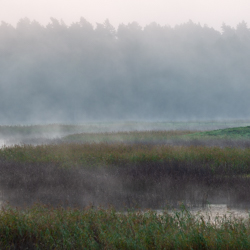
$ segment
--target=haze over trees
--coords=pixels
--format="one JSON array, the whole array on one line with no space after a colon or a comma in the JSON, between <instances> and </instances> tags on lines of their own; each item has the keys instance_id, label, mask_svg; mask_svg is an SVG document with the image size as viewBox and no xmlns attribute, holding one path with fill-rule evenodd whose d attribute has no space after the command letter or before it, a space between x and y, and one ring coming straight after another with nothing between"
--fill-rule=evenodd
<instances>
[{"instance_id":1,"label":"haze over trees","mask_svg":"<svg viewBox=\"0 0 250 250\"><path fill-rule=\"evenodd\" d=\"M98 120L176 120L209 119L245 119L250 117L250 32L246 23L242 22L235 28L222 24L222 33L206 26L202 26L191 21L174 27L161 26L156 23L152 23L143 28L137 23L121 24L116 30L107 19L103 24L98 24L94 27L82 17L79 22L67 26L61 21L51 18L51 22L45 27L36 22L26 18L19 21L16 28L2 21L0 28L0 124L55 122L80 122Z\"/></svg>"}]
</instances>

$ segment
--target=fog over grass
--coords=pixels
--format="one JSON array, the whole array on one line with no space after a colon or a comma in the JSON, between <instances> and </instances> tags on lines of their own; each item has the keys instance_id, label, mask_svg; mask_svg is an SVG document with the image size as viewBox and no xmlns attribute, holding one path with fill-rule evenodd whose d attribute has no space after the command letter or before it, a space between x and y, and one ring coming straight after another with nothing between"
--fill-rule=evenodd
<instances>
[{"instance_id":1,"label":"fog over grass","mask_svg":"<svg viewBox=\"0 0 250 250\"><path fill-rule=\"evenodd\" d=\"M222 28L222 33L211 28L197 24L191 21L174 27L164 26L153 23L143 28L137 23L121 24L116 30L108 20L94 28L88 21L83 18L67 27L62 21L51 18L51 22L45 27L34 21L23 19L15 27L3 22L0 27L0 124L25 124L51 122L76 122L118 120L193 120L226 119L250 119L250 70L250 31L245 22L240 22L235 29L224 24Z\"/></svg>"}]
</instances>

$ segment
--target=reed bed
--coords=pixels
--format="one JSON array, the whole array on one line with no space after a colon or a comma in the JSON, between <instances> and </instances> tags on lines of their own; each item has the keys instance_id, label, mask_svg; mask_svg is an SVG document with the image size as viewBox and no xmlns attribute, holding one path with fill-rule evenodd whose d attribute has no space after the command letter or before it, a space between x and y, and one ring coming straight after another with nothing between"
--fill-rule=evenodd
<instances>
[{"instance_id":1,"label":"reed bed","mask_svg":"<svg viewBox=\"0 0 250 250\"><path fill-rule=\"evenodd\" d=\"M204 217L191 215L189 211L184 208L180 211L170 212L166 210L160 215L152 211L128 211L125 213L119 213L113 208L106 209L89 207L83 210L59 207L55 208L45 206L37 203L33 207L23 210L6 206L0 213L0 245L1 249L248 249L250 246L250 219L235 218L230 216L225 216L220 218L216 218L215 221L204 221Z\"/></svg>"},{"instance_id":2,"label":"reed bed","mask_svg":"<svg viewBox=\"0 0 250 250\"><path fill-rule=\"evenodd\" d=\"M193 170L197 167L199 171L208 171L212 174L225 174L250 175L250 148L240 149L242 148L226 148L214 147L192 146L176 146L144 144L131 144L117 143L115 144L101 143L81 144L73 143L66 143L57 145L46 145L34 146L28 145L0 148L0 161L11 161L21 163L57 163L67 167L96 167L105 165L114 166L133 164L145 164L156 163L163 164L167 167L168 163L175 163L179 165L183 165L183 169L189 167L185 171Z\"/></svg>"},{"instance_id":3,"label":"reed bed","mask_svg":"<svg viewBox=\"0 0 250 250\"><path fill-rule=\"evenodd\" d=\"M196 206L204 206L208 203L212 203L220 200L231 206L250 207L250 199L248 195L250 191L250 149L191 146L172 146L147 144L101 143L84 144L64 143L65 144L32 146L28 145L9 147L5 147L0 150L0 187L2 192L3 200L8 200L13 205L22 206L26 203L30 205L37 201L51 205L76 206L82 208L93 202L95 206L101 205L105 207L111 204L117 209L131 208L136 207L158 209L164 207L167 201L176 207L179 201Z\"/></svg>"},{"instance_id":4,"label":"reed bed","mask_svg":"<svg viewBox=\"0 0 250 250\"><path fill-rule=\"evenodd\" d=\"M229 215L211 220L206 220L200 215L194 216L180 204L205 207L209 203L222 202L232 207L239 205L243 208L250 208L250 149L247 141L206 139L202 140L191 139L193 131L145 131L143 132L127 132L71 135L61 140L57 144L37 145L18 145L0 148L0 179L1 201L10 201L0 212L0 249L7 249L246 249L250 247L250 219L235 218ZM176 211L166 210L160 215L148 209L161 209L166 207L183 209Z\"/></svg>"},{"instance_id":5,"label":"reed bed","mask_svg":"<svg viewBox=\"0 0 250 250\"><path fill-rule=\"evenodd\" d=\"M193 215L180 204L187 204L191 206L207 206L207 204L222 201L232 207L240 205L249 208L250 202L250 148L207 146L182 141L177 145L167 145L156 142L162 138L166 140L175 140L179 136L187 136L187 131L165 132L157 131L153 133L143 132L134 134L123 132L118 137L108 133L99 135L98 142L86 143L67 143L62 141L58 144L38 145L18 145L0 148L0 187L3 201L9 201L9 205L4 206L0 214L0 249L7 249L246 249L250 247L250 219L236 218L228 215L212 220L206 220L200 215ZM161 209L166 207L183 209L177 211L165 210L161 215L147 209ZM111 141L105 141L108 136Z\"/></svg>"}]
</instances>

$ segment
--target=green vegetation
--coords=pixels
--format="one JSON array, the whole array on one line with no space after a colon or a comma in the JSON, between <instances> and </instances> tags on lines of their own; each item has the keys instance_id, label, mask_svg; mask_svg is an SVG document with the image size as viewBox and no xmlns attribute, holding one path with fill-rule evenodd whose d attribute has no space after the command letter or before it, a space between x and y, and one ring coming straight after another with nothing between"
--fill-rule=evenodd
<instances>
[{"instance_id":1,"label":"green vegetation","mask_svg":"<svg viewBox=\"0 0 250 250\"><path fill-rule=\"evenodd\" d=\"M64 143L66 144L32 146L28 145L9 147L3 147L0 151L0 160L5 161L12 161L22 163L56 163L68 168L77 167L94 167L111 165L116 166L123 164L130 164L165 163L166 166L173 161L183 165L187 165L189 169L195 166L201 169L211 169L215 173L223 171L228 172L234 171L234 174L250 174L250 149L210 147L196 146L176 146L133 144L129 145L125 144L112 144L100 143L84 144Z\"/></svg>"},{"instance_id":2,"label":"green vegetation","mask_svg":"<svg viewBox=\"0 0 250 250\"><path fill-rule=\"evenodd\" d=\"M107 133L87 133L73 134L63 137L62 141L66 142L85 143L97 143L101 142L114 143L155 143L159 144L166 143L169 141L188 141L196 139L201 141L212 140L224 139L231 140L250 140L250 126L245 127L238 127L232 128L220 129L209 131L199 132L191 130L179 130L157 131L139 131Z\"/></svg>"},{"instance_id":3,"label":"green vegetation","mask_svg":"<svg viewBox=\"0 0 250 250\"><path fill-rule=\"evenodd\" d=\"M159 209L167 206L177 208L180 202L194 206L204 206L219 199L231 206L241 205L249 208L250 200L250 149L247 143L250 135L250 127L240 127L236 128L202 132L173 130L169 131L147 131L87 133L72 134L64 137L56 143L35 146L29 145L19 145L0 148L0 182L2 197L10 202L0 213L0 249L9 249L134 249L245 249L250 247L250 219L246 220L229 217L218 218L214 221L204 221L204 217L191 215L186 209L173 213L168 209L160 215L150 211L141 213L132 209L138 207L142 209ZM38 201L42 202L38 205L32 205ZM111 204L115 208L108 208ZM88 207L92 202L93 206Z\"/></svg>"},{"instance_id":4,"label":"green vegetation","mask_svg":"<svg viewBox=\"0 0 250 250\"><path fill-rule=\"evenodd\" d=\"M53 208L40 205L36 205L24 211L6 207L0 214L0 232L1 238L0 245L1 249L249 249L250 245L250 220L236 219L229 215L215 220L206 222L202 216L193 216L184 208L180 211L170 214L167 210L160 215L155 212L151 211L140 212L136 211L131 211L127 213L118 213L113 209L94 209L90 207L83 210L73 209Z\"/></svg>"},{"instance_id":5,"label":"green vegetation","mask_svg":"<svg viewBox=\"0 0 250 250\"><path fill-rule=\"evenodd\" d=\"M250 126L246 126L248 127L241 127L222 129L216 130L203 132L197 133L192 134L193 137L201 138L208 137L220 138L233 139L250 139Z\"/></svg>"}]
</instances>

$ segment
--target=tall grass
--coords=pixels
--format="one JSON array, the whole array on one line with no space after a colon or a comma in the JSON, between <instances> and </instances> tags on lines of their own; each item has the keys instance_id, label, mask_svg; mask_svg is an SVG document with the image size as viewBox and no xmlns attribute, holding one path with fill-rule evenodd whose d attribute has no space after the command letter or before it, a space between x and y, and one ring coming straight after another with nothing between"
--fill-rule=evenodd
<instances>
[{"instance_id":1,"label":"tall grass","mask_svg":"<svg viewBox=\"0 0 250 250\"><path fill-rule=\"evenodd\" d=\"M128 211L128 213L117 213L117 211L111 208L105 210L101 208L95 209L90 207L83 210L74 209L70 208L66 209L60 207L54 208L43 206L38 204L28 209L21 210L8 207L2 210L0 214L0 245L1 249L248 249L250 246L250 220L245 220L228 216L218 218L214 221L204 221L203 217L191 215L186 209L170 214L167 210L161 215L151 211L140 212L136 211Z\"/></svg>"},{"instance_id":2,"label":"tall grass","mask_svg":"<svg viewBox=\"0 0 250 250\"><path fill-rule=\"evenodd\" d=\"M246 175L250 174L250 149L210 147L196 146L176 146L137 144L133 144L129 145L120 143L112 144L103 143L81 144L72 143L72 144L65 143L57 145L46 145L34 146L28 145L0 148L0 161L10 161L22 163L59 163L66 167L79 167L111 165L117 166L122 164L165 163L167 169L168 163L177 162L179 165L188 166L188 171L197 167L199 171L205 170L215 174L237 174Z\"/></svg>"},{"instance_id":3,"label":"tall grass","mask_svg":"<svg viewBox=\"0 0 250 250\"><path fill-rule=\"evenodd\" d=\"M248 194L250 190L250 149L191 146L177 146L134 144L109 144L105 143L91 144L71 144L52 145L4 147L0 151L0 186L5 200L9 200L11 204L23 206L26 202L29 206L37 201L53 205L76 205L83 208L93 201L95 206L112 204L118 209L139 206L143 208L161 208L166 204L166 200L174 206L177 206L178 202L191 203L195 206L200 206L219 200L231 206L239 206L249 207L250 201Z\"/></svg>"}]
</instances>

